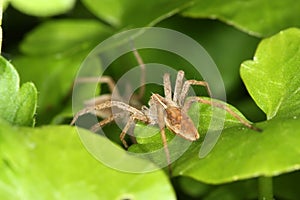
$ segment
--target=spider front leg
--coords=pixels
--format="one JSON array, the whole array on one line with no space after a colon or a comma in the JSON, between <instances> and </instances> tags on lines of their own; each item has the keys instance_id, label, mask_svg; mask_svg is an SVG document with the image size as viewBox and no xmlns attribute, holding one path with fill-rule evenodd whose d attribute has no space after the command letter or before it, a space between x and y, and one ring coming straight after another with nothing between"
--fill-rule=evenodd
<instances>
[{"instance_id":1,"label":"spider front leg","mask_svg":"<svg viewBox=\"0 0 300 200\"><path fill-rule=\"evenodd\" d=\"M170 78L170 74L166 73L164 74L163 81L165 98L170 102L174 102L176 104L182 89L182 87L184 76L184 71L180 70L181 71L178 71L176 79L175 87L174 91L173 100L172 99L172 90Z\"/></svg>"},{"instance_id":2,"label":"spider front leg","mask_svg":"<svg viewBox=\"0 0 300 200\"><path fill-rule=\"evenodd\" d=\"M136 117L132 115L131 115L125 126L122 130L121 134L120 135L120 139L126 149L128 148L128 145L125 139L125 136L129 129L134 123L137 120L143 121L144 119L142 118ZM113 115L112 115L109 117L105 119L104 119L93 126L91 127L91 131L96 132L101 128L107 124L108 124L113 121L117 118L120 118L122 115L122 113L118 113ZM147 123L147 121L145 121L143 122Z\"/></svg>"},{"instance_id":3,"label":"spider front leg","mask_svg":"<svg viewBox=\"0 0 300 200\"><path fill-rule=\"evenodd\" d=\"M173 102L177 103L178 100L182 91L182 87L184 76L184 71L180 70L181 71L178 71L175 84L173 99Z\"/></svg>"},{"instance_id":4,"label":"spider front leg","mask_svg":"<svg viewBox=\"0 0 300 200\"><path fill-rule=\"evenodd\" d=\"M114 114L102 120L91 127L90 129L92 132L96 132L101 128L107 124L108 124L115 120L115 119L120 117L122 115L119 113L115 114Z\"/></svg>"},{"instance_id":5,"label":"spider front leg","mask_svg":"<svg viewBox=\"0 0 300 200\"><path fill-rule=\"evenodd\" d=\"M180 106L182 106L186 97L187 97L188 91L191 85L193 85L204 86L207 90L209 96L212 97L212 94L210 89L208 83L204 81L192 80L188 80L184 82L178 102Z\"/></svg>"},{"instance_id":6,"label":"spider front leg","mask_svg":"<svg viewBox=\"0 0 300 200\"><path fill-rule=\"evenodd\" d=\"M109 108L116 107L124 111L127 111L135 115L135 116L139 116L139 119L142 121L148 121L147 117L139 110L123 102L117 101L108 101L97 105L85 108L76 113L73 119L70 124L73 125L79 117L83 115L88 113L92 113L96 111L100 111Z\"/></svg>"},{"instance_id":7,"label":"spider front leg","mask_svg":"<svg viewBox=\"0 0 300 200\"><path fill-rule=\"evenodd\" d=\"M164 104L157 98L155 93L152 97L153 101L154 99L155 104L151 106L156 106L157 116L157 121L160 131L161 136L164 149L168 166L168 170L171 177L172 174L171 161L170 157L170 153L168 147L167 140L165 132L165 126L166 128L165 119L165 115L164 111L166 108Z\"/></svg>"},{"instance_id":8,"label":"spider front leg","mask_svg":"<svg viewBox=\"0 0 300 200\"><path fill-rule=\"evenodd\" d=\"M125 136L131 126L133 125L137 118L135 116L131 115L129 118L129 120L127 122L120 135L120 140L121 140L123 144L126 149L128 148L128 145L125 139Z\"/></svg>"},{"instance_id":9,"label":"spider front leg","mask_svg":"<svg viewBox=\"0 0 300 200\"><path fill-rule=\"evenodd\" d=\"M242 123L245 126L253 130L261 132L262 131L261 129L254 126L248 122L232 110L226 105L222 103L218 102L214 102L212 99L212 101L204 99L200 97L190 97L186 102L183 107L183 110L187 111L194 102L197 102L210 105L216 107L220 108L226 111L227 112Z\"/></svg>"},{"instance_id":10,"label":"spider front leg","mask_svg":"<svg viewBox=\"0 0 300 200\"><path fill-rule=\"evenodd\" d=\"M141 122L148 123L149 119L139 110L129 105L122 102L116 101L107 101L107 102L97 105L96 106L83 109L76 114L73 119L71 123L71 125L75 123L78 118L83 115L89 113L93 113L93 112L109 108L116 107L124 111L126 111L130 113L130 117L128 121L123 129L121 134L120 135L120 139L122 142L125 148L129 148L124 138L127 132L131 126L134 122L136 120L143 121ZM122 115L122 113L116 113L105 119L101 121L92 127L92 130L96 130L101 127L111 122Z\"/></svg>"}]
</instances>

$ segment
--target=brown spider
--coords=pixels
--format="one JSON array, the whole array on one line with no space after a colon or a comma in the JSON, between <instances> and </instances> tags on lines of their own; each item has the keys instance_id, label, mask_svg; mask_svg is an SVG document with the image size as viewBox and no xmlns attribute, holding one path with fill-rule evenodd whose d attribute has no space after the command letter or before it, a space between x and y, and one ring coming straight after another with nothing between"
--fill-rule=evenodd
<instances>
[{"instance_id":1,"label":"brown spider","mask_svg":"<svg viewBox=\"0 0 300 200\"><path fill-rule=\"evenodd\" d=\"M122 112L130 112L129 119L126 124L121 133L120 138L125 148L128 148L128 145L124 138L129 129L136 121L140 121L146 124L154 125L158 125L160 131L168 165L171 172L170 164L171 162L165 134L165 126L174 133L187 140L192 141L198 140L200 136L197 129L189 116L188 116L187 112L193 102L199 102L223 109L237 119L244 125L249 128L257 131L261 131L249 123L224 104L219 102L211 101L200 97L194 96L190 97L186 100L189 88L192 85L198 85L206 87L209 96L211 96L211 92L207 83L203 81L189 80L184 81L184 71L180 70L177 75L173 98L170 79L170 75L167 73L163 75L164 91L165 98L158 94L152 94L152 95L148 103L149 107L143 106L140 110L121 101L107 100L109 101L102 102L97 105L85 108L77 113L72 120L71 124L75 123L79 116L89 113L95 113L95 111L100 111L106 109L110 109L113 107L119 108L120 112L109 114L111 115L99 122L91 128L94 130L107 124L122 116Z\"/></svg>"}]
</instances>

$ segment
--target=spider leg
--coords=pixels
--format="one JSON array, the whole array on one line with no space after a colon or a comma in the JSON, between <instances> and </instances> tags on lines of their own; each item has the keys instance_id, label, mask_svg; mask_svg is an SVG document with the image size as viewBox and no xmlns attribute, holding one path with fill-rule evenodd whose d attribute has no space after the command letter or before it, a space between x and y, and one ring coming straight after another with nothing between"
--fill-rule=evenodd
<instances>
[{"instance_id":1,"label":"spider leg","mask_svg":"<svg viewBox=\"0 0 300 200\"><path fill-rule=\"evenodd\" d=\"M141 57L135 47L133 47L133 52L136 59L139 65L141 70L141 74L140 81L141 86L139 90L138 97L138 99L142 99L145 93L145 86L146 72L145 65Z\"/></svg>"},{"instance_id":2,"label":"spider leg","mask_svg":"<svg viewBox=\"0 0 300 200\"><path fill-rule=\"evenodd\" d=\"M168 166L168 168L170 176L172 175L171 161L170 157L170 153L168 147L167 140L165 132L165 128L164 113L164 109L160 104L156 104L157 108L158 125L159 127L162 140L165 153Z\"/></svg>"},{"instance_id":3,"label":"spider leg","mask_svg":"<svg viewBox=\"0 0 300 200\"><path fill-rule=\"evenodd\" d=\"M201 98L202 97L190 97L186 102L183 108L184 111L187 111L192 104L192 103L196 102L200 102L201 103L206 104L223 109L224 110L227 112L242 123L245 126L253 130L261 132L262 131L261 129L254 126L240 116L223 103L215 102Z\"/></svg>"},{"instance_id":4,"label":"spider leg","mask_svg":"<svg viewBox=\"0 0 300 200\"><path fill-rule=\"evenodd\" d=\"M110 92L114 94L114 97L116 97L116 99L121 99L121 97L117 87L116 86L114 80L109 76L102 76L100 77L81 77L75 80L75 83L106 83L108 85Z\"/></svg>"},{"instance_id":5,"label":"spider leg","mask_svg":"<svg viewBox=\"0 0 300 200\"><path fill-rule=\"evenodd\" d=\"M181 93L179 97L178 103L181 107L182 106L186 97L187 97L188 91L191 85L197 85L206 87L207 91L209 96L212 97L211 91L207 82L203 81L192 80L188 80L186 81L185 81L182 88Z\"/></svg>"},{"instance_id":6,"label":"spider leg","mask_svg":"<svg viewBox=\"0 0 300 200\"><path fill-rule=\"evenodd\" d=\"M111 94L105 94L98 96L92 99L91 99L84 101L84 105L87 107L88 107L100 104L105 102L111 100Z\"/></svg>"},{"instance_id":7,"label":"spider leg","mask_svg":"<svg viewBox=\"0 0 300 200\"><path fill-rule=\"evenodd\" d=\"M131 126L132 126L132 123L133 125L136 119L132 114L129 118L129 120L127 122L120 135L120 140L121 140L123 144L126 149L128 148L128 145L125 139L124 139L126 134Z\"/></svg>"},{"instance_id":8,"label":"spider leg","mask_svg":"<svg viewBox=\"0 0 300 200\"><path fill-rule=\"evenodd\" d=\"M113 98L111 98L111 94L105 94L98 96L94 98L84 101L84 105L87 107L92 107L92 106L101 104L107 101L109 101ZM108 117L112 115L110 114L112 114L110 109L102 109L104 110L97 111L96 110L94 114L99 117L103 118L107 118Z\"/></svg>"},{"instance_id":9,"label":"spider leg","mask_svg":"<svg viewBox=\"0 0 300 200\"><path fill-rule=\"evenodd\" d=\"M97 132L99 129L100 128L113 121L117 118L121 116L121 113L117 113L117 114L112 115L104 119L96 124L92 126L90 130L93 132Z\"/></svg>"},{"instance_id":10,"label":"spider leg","mask_svg":"<svg viewBox=\"0 0 300 200\"><path fill-rule=\"evenodd\" d=\"M166 73L165 73L163 77L164 91L165 97L166 99L171 101L172 99L172 93L171 89L172 91L171 87L170 74Z\"/></svg>"},{"instance_id":11,"label":"spider leg","mask_svg":"<svg viewBox=\"0 0 300 200\"><path fill-rule=\"evenodd\" d=\"M73 125L79 117L85 114L90 113L94 113L95 111L99 111L105 109L113 107L116 107L125 111L127 111L133 114L138 117L142 121L148 122L148 118L139 110L125 103L118 101L106 101L108 102L101 103L101 104L90 107L85 108L76 113L73 119L70 124Z\"/></svg>"},{"instance_id":12,"label":"spider leg","mask_svg":"<svg viewBox=\"0 0 300 200\"><path fill-rule=\"evenodd\" d=\"M182 89L182 87L184 76L184 71L180 70L181 71L178 71L176 80L174 92L173 101L177 103L179 97Z\"/></svg>"}]
</instances>

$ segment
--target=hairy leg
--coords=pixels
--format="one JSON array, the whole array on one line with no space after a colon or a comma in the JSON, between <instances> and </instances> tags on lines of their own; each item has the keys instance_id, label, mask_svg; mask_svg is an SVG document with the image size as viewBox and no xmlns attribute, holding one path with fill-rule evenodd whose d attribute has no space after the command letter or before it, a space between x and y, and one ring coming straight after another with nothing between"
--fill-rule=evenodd
<instances>
[{"instance_id":1,"label":"hairy leg","mask_svg":"<svg viewBox=\"0 0 300 200\"><path fill-rule=\"evenodd\" d=\"M192 80L189 80L185 81L183 86L182 89L179 99L179 102L178 102L180 106L182 106L186 97L187 97L188 91L191 85L197 85L206 87L207 91L209 96L212 97L212 95L209 87L207 83L208 82L202 81Z\"/></svg>"},{"instance_id":2,"label":"hairy leg","mask_svg":"<svg viewBox=\"0 0 300 200\"><path fill-rule=\"evenodd\" d=\"M126 149L128 148L128 145L125 139L124 139L126 134L130 128L134 123L136 119L132 114L129 118L129 120L127 122L120 135L120 140L121 140L123 144Z\"/></svg>"},{"instance_id":3,"label":"hairy leg","mask_svg":"<svg viewBox=\"0 0 300 200\"><path fill-rule=\"evenodd\" d=\"M112 115L104 119L91 127L91 131L96 132L100 129L98 128L101 128L107 124L108 124L113 121L117 118L121 116L121 113L117 113L117 114Z\"/></svg>"},{"instance_id":4,"label":"hairy leg","mask_svg":"<svg viewBox=\"0 0 300 200\"><path fill-rule=\"evenodd\" d=\"M93 113L96 111L97 111L109 108L116 107L124 111L130 112L131 113L137 117L140 119L138 120L148 123L148 118L139 110L125 103L118 101L108 101L101 104L86 108L83 109L76 113L71 123L71 125L75 123L78 118L83 115L89 113Z\"/></svg>"},{"instance_id":5,"label":"hairy leg","mask_svg":"<svg viewBox=\"0 0 300 200\"><path fill-rule=\"evenodd\" d=\"M168 166L170 177L172 174L171 162L170 155L168 147L167 140L165 132L165 128L164 113L164 107L158 102L156 103L157 111L158 125L159 127L161 136L164 149Z\"/></svg>"},{"instance_id":6,"label":"hairy leg","mask_svg":"<svg viewBox=\"0 0 300 200\"><path fill-rule=\"evenodd\" d=\"M163 77L164 91L165 98L169 100L172 100L172 91L170 79L170 75L171 74L165 73Z\"/></svg>"},{"instance_id":7,"label":"hairy leg","mask_svg":"<svg viewBox=\"0 0 300 200\"><path fill-rule=\"evenodd\" d=\"M189 109L192 104L192 103L197 102L210 105L216 107L220 108L226 111L227 112L242 123L245 126L256 131L262 131L261 129L254 126L247 121L232 110L225 104L224 103L216 102L201 98L202 97L190 97L186 102L184 105L183 109L185 113Z\"/></svg>"},{"instance_id":8,"label":"hairy leg","mask_svg":"<svg viewBox=\"0 0 300 200\"><path fill-rule=\"evenodd\" d=\"M184 76L184 71L180 70L177 75L175 86L173 100L176 104L177 103L179 96L180 98L180 94L182 91L182 87Z\"/></svg>"}]
</instances>

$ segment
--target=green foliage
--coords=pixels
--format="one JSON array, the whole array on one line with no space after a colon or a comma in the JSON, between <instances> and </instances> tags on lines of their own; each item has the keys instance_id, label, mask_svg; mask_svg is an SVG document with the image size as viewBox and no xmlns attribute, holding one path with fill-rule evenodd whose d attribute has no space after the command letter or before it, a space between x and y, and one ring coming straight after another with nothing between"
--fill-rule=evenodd
<instances>
[{"instance_id":1,"label":"green foliage","mask_svg":"<svg viewBox=\"0 0 300 200\"><path fill-rule=\"evenodd\" d=\"M34 82L40 92L39 98L38 123L45 123L50 121L63 107L59 106L64 99L70 92L72 88L74 78L81 64L93 47L110 34L110 29L102 24L94 20L56 20L54 21L48 21L37 28L27 35L20 45L20 49L25 54L15 58L13 62L21 74L24 81L30 80Z\"/></svg>"},{"instance_id":2,"label":"green foliage","mask_svg":"<svg viewBox=\"0 0 300 200\"><path fill-rule=\"evenodd\" d=\"M228 1L214 0L197 0L195 5L189 8L182 13L185 16L196 18L208 18L217 19L221 20L238 28L250 34L261 36L269 36L276 33L280 30L290 27L296 26L300 26L299 18L300 8L300 2L296 2L292 0L280 1L282 0L262 0L240 1L232 0Z\"/></svg>"},{"instance_id":3,"label":"green foliage","mask_svg":"<svg viewBox=\"0 0 300 200\"><path fill-rule=\"evenodd\" d=\"M58 53L71 54L78 51L81 51L94 45L99 43L102 39L107 37L110 33L109 28L95 20L70 20L66 19L64 20L58 20L48 21L44 23L29 34L25 37L20 46L20 50L25 54L30 55L46 55Z\"/></svg>"},{"instance_id":4,"label":"green foliage","mask_svg":"<svg viewBox=\"0 0 300 200\"><path fill-rule=\"evenodd\" d=\"M116 0L113 2L106 0L100 0L96 2L92 0L83 0L83 2L89 10L101 19L106 21L114 26L123 28L124 27L129 28L133 28L147 26L152 26L164 19L176 13L190 5L194 1L190 0L165 0L147 1L147 2L136 0ZM152 13L149 15L145 15L145 13Z\"/></svg>"},{"instance_id":5,"label":"green foliage","mask_svg":"<svg viewBox=\"0 0 300 200\"><path fill-rule=\"evenodd\" d=\"M27 14L36 16L45 17L64 13L70 10L74 5L76 1L77 0L50 0L52 1L44 0L32 0L28 1L18 0L9 0L12 5L13 6L17 9Z\"/></svg>"},{"instance_id":6,"label":"green foliage","mask_svg":"<svg viewBox=\"0 0 300 200\"><path fill-rule=\"evenodd\" d=\"M254 61L247 61L242 64L241 73L249 92L257 103L266 113L270 120L256 124L264 131L260 134L249 129L233 128L225 128L219 141L209 156L203 159L197 159L198 155L199 144L192 148L182 157L177 162L174 168L175 174L180 175L186 175L205 182L212 183L220 183L260 176L274 176L286 172L297 170L300 165L300 160L298 154L300 145L299 130L300 126L299 97L296 92L299 92L299 55L297 45L300 40L300 34L299 29L288 29L268 39L262 41L258 48ZM227 166L221 170L216 170L221 166ZM270 51L266 54L266 49L273 49L274 51ZM294 41L295 46L291 45L290 39ZM282 55L282 49L287 53ZM275 49L273 45L280 47Z\"/></svg>"},{"instance_id":7,"label":"green foliage","mask_svg":"<svg viewBox=\"0 0 300 200\"><path fill-rule=\"evenodd\" d=\"M68 126L46 126L38 128L14 128L0 120L0 155L1 159L0 166L0 198L3 199L122 199L126 198L141 199L146 199L149 195L155 199L175 199L173 190L165 174L161 171L144 174L133 174L120 172L110 168L102 164L93 157L85 148L82 144L77 133L76 128ZM103 144L109 142L100 136L93 135L95 140ZM81 130L81 134L91 134L90 132Z\"/></svg>"},{"instance_id":8,"label":"green foliage","mask_svg":"<svg viewBox=\"0 0 300 200\"><path fill-rule=\"evenodd\" d=\"M275 197L286 199L298 199L299 191L295 186L299 185L300 120L299 89L300 59L299 55L300 35L299 27L300 4L291 0L285 1L253 0L247 1L159 0L152 1L124 0L107 1L73 0L36 1L10 0L3 20L4 38L4 53L11 58L14 66L1 56L0 61L0 199L143 199L175 199L175 190L178 199L253 199L267 191L260 187L257 192L257 179L269 179L268 187L272 188L271 182L273 178L273 189ZM227 113L223 119L224 110L216 108L212 114L212 107L208 105L194 104L188 113L198 126L200 140L193 143L185 153L172 164L172 186L164 170L142 174L131 174L114 170L100 163L87 152L78 136L75 128L64 125L47 125L52 122L66 124L72 118L71 95L74 79L80 66L90 51L98 44L110 36L121 31L144 26L156 26L174 29L190 36L205 47L217 64L225 85L229 102L228 106L244 119L248 118L264 131L258 132L249 129ZM139 51L145 63L162 63L185 71L187 79L201 79L195 75L191 65L183 58L176 58L167 52L146 49ZM138 153L154 151L163 147L159 130L140 123L136 126L137 143L130 146L129 151ZM124 55L113 63L104 73L111 76L116 80L138 63L131 55ZM207 135L222 130L221 135L211 152L205 158L199 158L199 152ZM37 16L34 23L21 19L24 27L9 29L14 24L7 24L6 20L16 12L13 8L32 16ZM81 134L87 136L93 144L109 144L107 139L82 130ZM108 125L106 131L116 143L120 143L118 136L120 130ZM143 100L145 105L153 92L162 93L158 88L147 85L146 94ZM101 72L102 63L96 61L89 64L97 67L94 73L87 76L95 76ZM210 125L212 118L220 123L224 120L224 127ZM172 155L178 153L183 146L172 146ZM167 140L171 142L175 135L167 129ZM36 113L37 126L44 124L48 126L30 128L17 126L34 126ZM152 158L153 161L166 160L164 155L159 158ZM195 87L196 94L200 96L202 90ZM89 93L84 86L79 92ZM116 44L110 44L110 48L118 48ZM120 148L121 152L128 156L128 152ZM20 88L19 74L23 83ZM92 146L96 151L100 145ZM152 161L141 161L153 165ZM13 34L23 32L17 37ZM240 76L247 90L243 87Z\"/></svg>"},{"instance_id":9,"label":"green foliage","mask_svg":"<svg viewBox=\"0 0 300 200\"><path fill-rule=\"evenodd\" d=\"M24 84L20 87L20 83L19 76L17 72L11 64L11 63L6 60L2 57L0 57L0 114L0 118L4 119L14 125L33 126L34 124L34 115L36 110L37 104L37 91L33 83L28 82Z\"/></svg>"},{"instance_id":10,"label":"green foliage","mask_svg":"<svg viewBox=\"0 0 300 200\"><path fill-rule=\"evenodd\" d=\"M218 183L230 182L238 180L260 176L272 176L299 169L300 160L298 155L299 149L299 132L294 130L299 128L299 118L291 120L275 120L275 119L257 124L263 131L261 134L252 130L240 127L236 127L224 130L217 144L206 158L200 159L198 154L200 143L194 144L192 148L175 163L174 170L174 175L185 175L207 183Z\"/></svg>"},{"instance_id":11,"label":"green foliage","mask_svg":"<svg viewBox=\"0 0 300 200\"><path fill-rule=\"evenodd\" d=\"M261 42L255 54L253 61L245 61L241 67L241 76L249 92L256 103L266 114L269 119L275 117L285 117L290 118L299 116L300 112L300 79L298 75L300 74L300 52L299 48L300 42L300 30L295 28L291 28Z\"/></svg>"}]
</instances>

